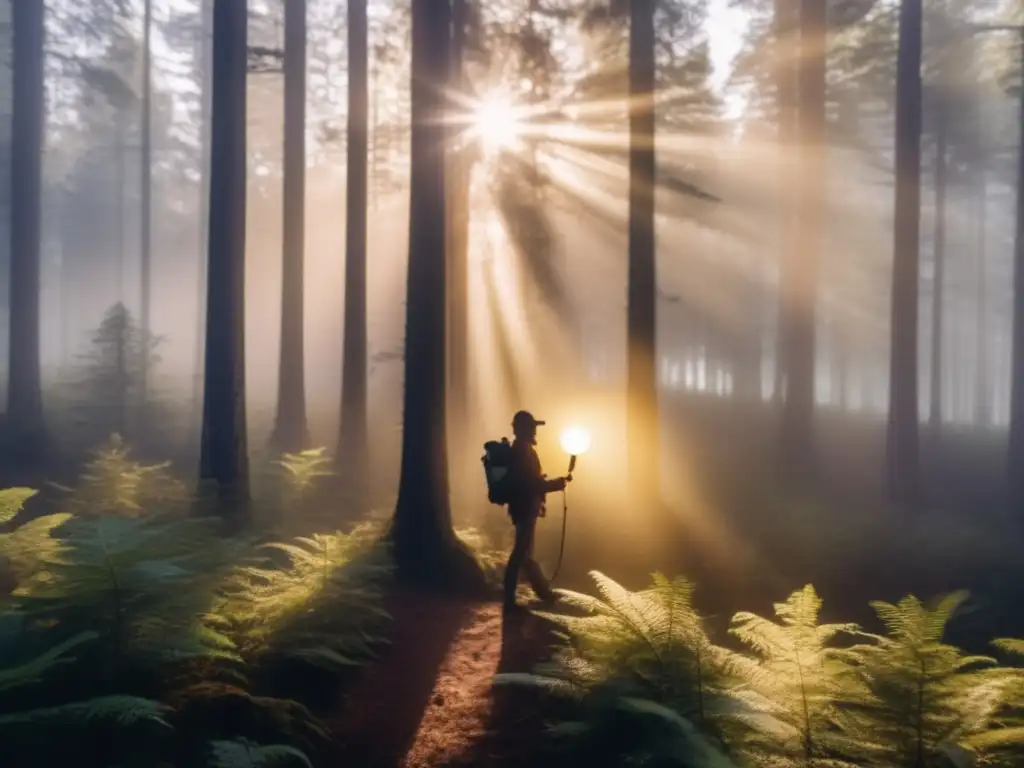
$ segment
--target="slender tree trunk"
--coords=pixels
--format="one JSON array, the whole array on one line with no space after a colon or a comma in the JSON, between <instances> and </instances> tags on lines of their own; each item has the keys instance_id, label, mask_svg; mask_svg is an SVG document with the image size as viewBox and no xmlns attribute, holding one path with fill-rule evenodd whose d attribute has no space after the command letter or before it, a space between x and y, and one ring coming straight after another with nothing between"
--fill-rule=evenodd
<instances>
[{"instance_id":1,"label":"slender tree trunk","mask_svg":"<svg viewBox=\"0 0 1024 768\"><path fill-rule=\"evenodd\" d=\"M209 234L209 192L210 140L211 82L210 70L212 59L212 41L210 32L212 25L212 0L201 0L200 42L201 82L200 88L199 165L199 178L197 206L197 231L198 235L196 257L197 282L196 291L196 313L192 405L192 417L201 423L204 366L205 328L201 320L204 316L207 284L207 250Z\"/></svg>"},{"instance_id":2,"label":"slender tree trunk","mask_svg":"<svg viewBox=\"0 0 1024 768\"><path fill-rule=\"evenodd\" d=\"M895 152L896 179L891 321L890 374L887 478L890 497L896 504L911 505L919 502L922 493L920 471L918 395L918 310L921 128L922 121L921 72L922 37L922 0L902 0L899 19L899 45L897 63L896 141Z\"/></svg>"},{"instance_id":3,"label":"slender tree trunk","mask_svg":"<svg viewBox=\"0 0 1024 768\"><path fill-rule=\"evenodd\" d=\"M13 99L11 171L9 373L7 413L13 459L28 462L40 461L49 446L43 412L40 351L40 270L42 186L41 172L44 125L44 32L45 10L42 2L12 2L13 42Z\"/></svg>"},{"instance_id":4,"label":"slender tree trunk","mask_svg":"<svg viewBox=\"0 0 1024 768\"><path fill-rule=\"evenodd\" d=\"M975 348L976 352L974 418L976 425L986 427L992 424L992 389L988 311L987 270L987 176L983 158L979 173L978 207L977 226Z\"/></svg>"},{"instance_id":5,"label":"slender tree trunk","mask_svg":"<svg viewBox=\"0 0 1024 768\"><path fill-rule=\"evenodd\" d=\"M307 4L305 0L290 0L285 4L284 101L283 236L280 341L278 380L277 413L271 443L277 450L295 453L309 446L305 395L304 346L305 177L306 153L305 141Z\"/></svg>"},{"instance_id":6,"label":"slender tree trunk","mask_svg":"<svg viewBox=\"0 0 1024 768\"><path fill-rule=\"evenodd\" d=\"M140 197L141 201L140 222L140 329L142 337L141 356L139 363L139 436L145 436L148 400L150 356L148 340L151 334L152 201L152 90L151 63L152 0L144 0L142 57L142 85L140 143Z\"/></svg>"},{"instance_id":7,"label":"slender tree trunk","mask_svg":"<svg viewBox=\"0 0 1024 768\"><path fill-rule=\"evenodd\" d=\"M125 258L126 254L125 235L126 208L125 201L125 189L127 177L126 163L127 141L127 116L123 110L118 110L116 117L117 123L115 131L116 148L113 160L115 167L115 191L116 196L115 209L116 243L114 258L115 262L115 296L117 302L126 303L125 280Z\"/></svg>"},{"instance_id":8,"label":"slender tree trunk","mask_svg":"<svg viewBox=\"0 0 1024 768\"><path fill-rule=\"evenodd\" d=\"M409 249L406 310L404 416L400 480L396 510L390 533L399 574L414 583L444 586L482 586L472 555L457 541L452 528L449 492L446 391L447 365L446 297L447 287L445 148L449 129L443 124L443 92L450 66L449 47L451 20L449 0L412 0L411 163Z\"/></svg>"},{"instance_id":9,"label":"slender tree trunk","mask_svg":"<svg viewBox=\"0 0 1024 768\"><path fill-rule=\"evenodd\" d=\"M938 123L936 141L934 239L933 301L931 317L930 402L929 425L933 435L939 436L942 424L944 323L945 300L946 226L947 158L945 114L940 114Z\"/></svg>"},{"instance_id":10,"label":"slender tree trunk","mask_svg":"<svg viewBox=\"0 0 1024 768\"><path fill-rule=\"evenodd\" d=\"M659 504L661 499L656 350L656 267L654 226L655 222L655 113L654 0L633 0L630 7L629 52L629 189L627 320L627 465L628 477L627 490L633 503L641 508Z\"/></svg>"},{"instance_id":11,"label":"slender tree trunk","mask_svg":"<svg viewBox=\"0 0 1024 768\"><path fill-rule=\"evenodd\" d=\"M798 75L799 96L798 127L800 149L799 222L795 237L795 254L785 262L788 267L782 278L783 303L786 308L787 331L784 345L787 386L782 420L783 454L786 463L805 472L813 457L813 419L815 399L815 359L817 279L823 233L827 187L825 181L825 70L826 6L824 0L800 0L800 53Z\"/></svg>"},{"instance_id":12,"label":"slender tree trunk","mask_svg":"<svg viewBox=\"0 0 1024 768\"><path fill-rule=\"evenodd\" d=\"M368 41L367 0L348 0L348 52L349 64L345 282L345 296L342 385L339 436L336 454L339 475L345 483L354 505L362 505L367 500L370 489L367 480L369 468L368 411L367 272L367 251Z\"/></svg>"},{"instance_id":13,"label":"slender tree trunk","mask_svg":"<svg viewBox=\"0 0 1024 768\"><path fill-rule=\"evenodd\" d=\"M1022 133L1018 142L1018 166L1016 200L1016 226L1014 250L1014 294L1012 336L1010 415L1008 458L1008 474L1011 503L1015 512L1021 512L1024 507L1024 87L1019 97L1019 114L1018 124ZM1022 76L1024 80L1024 32L1022 32L1020 49Z\"/></svg>"},{"instance_id":14,"label":"slender tree trunk","mask_svg":"<svg viewBox=\"0 0 1024 768\"><path fill-rule=\"evenodd\" d=\"M785 402L787 373L786 364L792 331L791 316L783 284L795 270L794 261L797 257L796 236L796 199L792 192L793 159L798 148L797 133L798 95L795 47L797 43L798 0L775 0L774 13L775 54L774 58L776 99L778 117L779 187L779 202L781 213L779 268L779 288L776 319L777 323L772 397L779 404Z\"/></svg>"},{"instance_id":15,"label":"slender tree trunk","mask_svg":"<svg viewBox=\"0 0 1024 768\"><path fill-rule=\"evenodd\" d=\"M250 496L245 397L245 344L246 140L247 3L241 0L214 0L210 194L203 427L201 444L200 481L215 484L225 514L236 524L245 521Z\"/></svg>"}]
</instances>

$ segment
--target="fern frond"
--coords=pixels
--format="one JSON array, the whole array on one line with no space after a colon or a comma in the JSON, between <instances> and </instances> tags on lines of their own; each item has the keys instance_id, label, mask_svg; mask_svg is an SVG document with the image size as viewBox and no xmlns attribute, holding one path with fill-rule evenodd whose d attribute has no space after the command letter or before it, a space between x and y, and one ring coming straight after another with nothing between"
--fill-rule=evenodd
<instances>
[{"instance_id":1,"label":"fern frond","mask_svg":"<svg viewBox=\"0 0 1024 768\"><path fill-rule=\"evenodd\" d=\"M230 740L221 740L210 742L210 768L289 768L295 766L306 768L313 768L311 761L301 750L285 745L260 745L244 739Z\"/></svg>"},{"instance_id":2,"label":"fern frond","mask_svg":"<svg viewBox=\"0 0 1024 768\"><path fill-rule=\"evenodd\" d=\"M6 691L37 682L48 672L58 665L72 663L75 659L67 654L74 649L99 637L96 632L82 632L25 662L12 667L0 667L0 691Z\"/></svg>"},{"instance_id":3,"label":"fern frond","mask_svg":"<svg viewBox=\"0 0 1024 768\"><path fill-rule=\"evenodd\" d=\"M34 726L60 727L75 726L93 726L99 723L115 724L121 728L147 722L166 728L171 727L164 718L170 708L158 702L133 696L113 695L84 701L0 716L0 728Z\"/></svg>"},{"instance_id":4,"label":"fern frond","mask_svg":"<svg viewBox=\"0 0 1024 768\"><path fill-rule=\"evenodd\" d=\"M0 526L12 521L22 509L27 501L38 493L38 490L25 487L14 487L0 490Z\"/></svg>"}]
</instances>

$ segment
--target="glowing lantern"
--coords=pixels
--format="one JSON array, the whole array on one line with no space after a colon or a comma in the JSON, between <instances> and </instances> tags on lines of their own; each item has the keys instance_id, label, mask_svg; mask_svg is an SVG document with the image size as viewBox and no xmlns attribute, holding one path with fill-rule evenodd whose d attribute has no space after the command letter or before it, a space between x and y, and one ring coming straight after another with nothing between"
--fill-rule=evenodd
<instances>
[{"instance_id":1,"label":"glowing lantern","mask_svg":"<svg viewBox=\"0 0 1024 768\"><path fill-rule=\"evenodd\" d=\"M569 473L571 474L575 466L577 457L586 453L589 449L591 440L589 432L581 427L569 427L562 432L561 437L561 447L570 457Z\"/></svg>"}]
</instances>

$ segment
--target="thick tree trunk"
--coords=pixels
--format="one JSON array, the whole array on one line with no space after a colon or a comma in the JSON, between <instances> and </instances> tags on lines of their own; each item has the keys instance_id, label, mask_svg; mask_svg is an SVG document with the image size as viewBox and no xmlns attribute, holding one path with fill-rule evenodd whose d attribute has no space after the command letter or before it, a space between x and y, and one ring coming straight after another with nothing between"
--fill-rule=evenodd
<instances>
[{"instance_id":1,"label":"thick tree trunk","mask_svg":"<svg viewBox=\"0 0 1024 768\"><path fill-rule=\"evenodd\" d=\"M448 250L449 256L448 335L449 351L448 390L450 436L450 447L454 461L453 488L457 499L461 500L467 484L461 480L471 468L467 443L471 417L469 383L469 299L468 272L471 162L468 148L449 147L448 206ZM456 93L467 97L467 80L464 74L464 59L468 0L452 0L451 88ZM453 121L453 138L463 132L465 127ZM456 108L464 112L466 108L460 105Z\"/></svg>"},{"instance_id":2,"label":"thick tree trunk","mask_svg":"<svg viewBox=\"0 0 1024 768\"><path fill-rule=\"evenodd\" d=\"M938 436L941 430L943 406L943 355L945 326L944 322L945 302L946 222L947 172L947 157L945 116L940 114L936 140L934 239L933 300L931 318L930 402L929 426L934 436Z\"/></svg>"},{"instance_id":3,"label":"thick tree trunk","mask_svg":"<svg viewBox=\"0 0 1024 768\"><path fill-rule=\"evenodd\" d=\"M283 236L280 329L277 411L271 443L275 450L294 453L308 447L309 441L306 410L304 356L305 168L306 164L306 49L307 5L305 0L290 0L285 5L283 195Z\"/></svg>"},{"instance_id":4,"label":"thick tree trunk","mask_svg":"<svg viewBox=\"0 0 1024 768\"><path fill-rule=\"evenodd\" d=\"M49 447L43 411L40 352L40 270L42 183L41 173L44 121L44 7L42 2L12 2L13 40L13 100L11 172L9 372L7 415L12 459L31 463L41 460Z\"/></svg>"},{"instance_id":5,"label":"thick tree trunk","mask_svg":"<svg viewBox=\"0 0 1024 768\"><path fill-rule=\"evenodd\" d=\"M150 355L148 340L151 332L151 287L152 241L152 91L151 64L152 0L144 0L142 58L142 85L140 137L140 329L143 340L139 365L139 437L146 436L148 403Z\"/></svg>"},{"instance_id":6,"label":"thick tree trunk","mask_svg":"<svg viewBox=\"0 0 1024 768\"><path fill-rule=\"evenodd\" d=\"M342 386L338 447L336 451L337 471L354 505L363 505L368 497L369 446L368 425L367 260L368 49L367 0L348 0L348 52L349 64L345 284Z\"/></svg>"},{"instance_id":7,"label":"thick tree trunk","mask_svg":"<svg viewBox=\"0 0 1024 768\"><path fill-rule=\"evenodd\" d=\"M450 587L479 587L483 581L469 551L459 544L452 528L449 492L446 389L447 367L446 293L447 287L445 148L449 129L443 124L443 93L450 65L449 50L451 11L449 0L412 0L411 164L409 250L406 307L404 417L400 479L397 503L390 534L398 574L414 584Z\"/></svg>"},{"instance_id":8,"label":"thick tree trunk","mask_svg":"<svg viewBox=\"0 0 1024 768\"><path fill-rule=\"evenodd\" d=\"M1019 125L1022 133L1018 142L1018 165L1016 203L1016 228L1014 250L1014 300L1013 309L1011 375L1010 420L1008 459L1008 475L1011 503L1015 512L1021 512L1024 507L1024 86L1019 97ZM1024 79L1024 31L1021 35L1021 55L1022 79Z\"/></svg>"},{"instance_id":9,"label":"thick tree trunk","mask_svg":"<svg viewBox=\"0 0 1024 768\"><path fill-rule=\"evenodd\" d=\"M899 46L897 64L896 142L895 151L896 183L891 319L890 376L887 479L890 498L897 503L910 506L920 501L922 493L920 471L918 395L918 310L921 128L922 123L921 70L922 38L922 0L902 0L899 21Z\"/></svg>"},{"instance_id":10,"label":"thick tree trunk","mask_svg":"<svg viewBox=\"0 0 1024 768\"><path fill-rule=\"evenodd\" d=\"M793 257L784 262L788 268L783 274L781 282L786 319L786 329L783 348L785 356L786 390L782 422L782 454L788 464L805 472L813 457L813 419L815 399L815 343L818 266L823 235L826 196L824 131L825 127L825 69L826 5L824 0L803 0L800 4L800 51L798 77L799 102L798 129L800 150L799 225L796 229Z\"/></svg>"},{"instance_id":11,"label":"thick tree trunk","mask_svg":"<svg viewBox=\"0 0 1024 768\"><path fill-rule=\"evenodd\" d=\"M630 6L629 53L629 161L627 331L627 489L632 503L642 508L660 504L661 499L656 350L656 303L655 212L655 65L654 0L634 0Z\"/></svg>"},{"instance_id":12,"label":"thick tree trunk","mask_svg":"<svg viewBox=\"0 0 1024 768\"><path fill-rule=\"evenodd\" d=\"M199 481L214 484L225 515L237 523L244 522L250 497L245 399L245 335L246 147L247 3L237 0L214 0L210 194L210 219L208 247L206 337L203 423Z\"/></svg>"}]
</instances>

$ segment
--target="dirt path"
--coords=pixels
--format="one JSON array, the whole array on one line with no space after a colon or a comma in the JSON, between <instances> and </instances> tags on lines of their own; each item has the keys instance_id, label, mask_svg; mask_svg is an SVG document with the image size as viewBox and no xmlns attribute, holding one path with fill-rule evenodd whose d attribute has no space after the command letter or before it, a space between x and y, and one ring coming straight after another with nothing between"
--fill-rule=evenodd
<instances>
[{"instance_id":1,"label":"dirt path","mask_svg":"<svg viewBox=\"0 0 1024 768\"><path fill-rule=\"evenodd\" d=\"M363 768L439 768L447 766L541 766L543 725L535 696L526 691L492 687L493 676L500 671L527 671L544 656L551 640L549 629L539 618L529 615L504 625L498 604L472 604L441 597L406 593L395 597L388 608L394 618L390 645L352 688L332 729L337 747L338 765L357 765Z\"/></svg>"}]
</instances>

